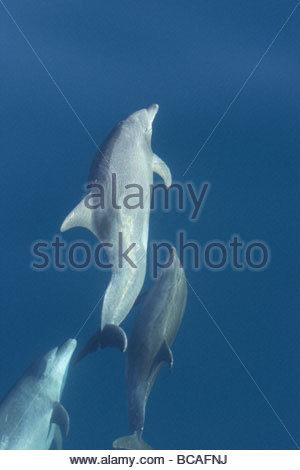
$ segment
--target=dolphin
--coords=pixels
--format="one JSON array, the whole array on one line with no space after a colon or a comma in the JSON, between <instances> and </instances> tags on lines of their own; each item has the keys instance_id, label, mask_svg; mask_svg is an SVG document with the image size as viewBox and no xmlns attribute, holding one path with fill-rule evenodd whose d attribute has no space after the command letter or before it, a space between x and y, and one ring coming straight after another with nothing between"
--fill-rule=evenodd
<instances>
[{"instance_id":1,"label":"dolphin","mask_svg":"<svg viewBox=\"0 0 300 470\"><path fill-rule=\"evenodd\" d=\"M142 109L132 114L114 128L96 153L89 172L87 189L91 189L87 196L73 209L65 219L60 228L62 232L74 227L84 227L91 231L103 245L113 271L111 279L104 296L102 309L100 330L91 339L81 354L79 360L89 352L109 346L125 351L127 346L127 337L120 325L128 314L140 292L145 278L150 208L151 189L153 182L153 172L159 174L168 188L172 182L171 174L167 165L151 150L152 125L159 108L156 103L146 109ZM125 261L120 254L120 243L125 251L134 245ZM130 199L135 197L134 204L125 198L132 187ZM100 203L99 195L103 196Z\"/></svg>"},{"instance_id":2,"label":"dolphin","mask_svg":"<svg viewBox=\"0 0 300 470\"><path fill-rule=\"evenodd\" d=\"M185 274L177 255L175 248L173 248L173 263L163 271L148 293L141 295L141 308L135 320L126 355L126 376L127 404L130 430L132 434L118 439L113 442L113 448L132 449L152 449L142 438L144 426L146 404L151 390L163 362L168 362L171 372L173 365L173 355L170 348L180 327L186 304L187 294L187 288Z\"/></svg>"},{"instance_id":3,"label":"dolphin","mask_svg":"<svg viewBox=\"0 0 300 470\"><path fill-rule=\"evenodd\" d=\"M54 439L57 447L61 449L62 435L67 435L69 427L69 416L64 407L59 403L66 379L70 360L77 344L76 339L68 339L61 347L57 347L49 352L34 363L17 382L3 399L0 404L0 449L31 450L49 449Z\"/></svg>"}]
</instances>

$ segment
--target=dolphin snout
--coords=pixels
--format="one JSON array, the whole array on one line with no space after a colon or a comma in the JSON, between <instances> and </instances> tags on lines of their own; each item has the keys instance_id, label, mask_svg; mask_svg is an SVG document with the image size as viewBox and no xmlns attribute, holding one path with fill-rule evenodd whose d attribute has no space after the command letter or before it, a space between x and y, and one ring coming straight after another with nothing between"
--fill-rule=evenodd
<instances>
[{"instance_id":1,"label":"dolphin snout","mask_svg":"<svg viewBox=\"0 0 300 470\"><path fill-rule=\"evenodd\" d=\"M66 355L70 357L71 357L77 345L77 341L74 339L68 339L63 345L58 348L57 353L60 356Z\"/></svg>"}]
</instances>

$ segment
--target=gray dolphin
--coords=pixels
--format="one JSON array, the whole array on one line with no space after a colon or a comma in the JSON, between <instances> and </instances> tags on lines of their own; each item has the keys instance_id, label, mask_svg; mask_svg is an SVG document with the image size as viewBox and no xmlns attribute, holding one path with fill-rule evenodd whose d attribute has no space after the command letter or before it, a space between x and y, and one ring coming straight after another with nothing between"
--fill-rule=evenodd
<instances>
[{"instance_id":1,"label":"gray dolphin","mask_svg":"<svg viewBox=\"0 0 300 470\"><path fill-rule=\"evenodd\" d=\"M135 320L127 351L126 373L127 403L130 430L133 434L114 440L113 448L134 449L152 449L142 438L144 424L146 404L152 387L159 371L164 361L168 363L171 371L173 364L173 356L170 347L174 340L180 326L186 305L187 289L185 274L174 248L173 249L173 263L163 271L149 292L141 295L141 308Z\"/></svg>"},{"instance_id":2,"label":"gray dolphin","mask_svg":"<svg viewBox=\"0 0 300 470\"><path fill-rule=\"evenodd\" d=\"M145 278L150 208L150 189L153 182L153 172L159 174L168 188L171 184L171 174L169 169L163 161L151 151L152 124L159 108L157 104L153 104L146 109L142 109L132 114L114 128L95 155L90 171L88 180L91 185L91 191L71 212L64 221L61 227L61 231L65 231L73 227L84 227L88 229L98 238L100 242L106 244L106 251L110 264L114 266L111 279L104 296L101 319L101 330L91 338L80 358L99 347L114 346L124 351L127 346L127 338L125 332L119 326L129 312L139 294ZM120 264L120 233L122 238L123 251L127 250L132 244L136 244L128 256L132 263L122 259ZM130 195L130 198L124 203L125 198ZM128 200L134 198L134 203Z\"/></svg>"},{"instance_id":3,"label":"gray dolphin","mask_svg":"<svg viewBox=\"0 0 300 470\"><path fill-rule=\"evenodd\" d=\"M34 363L17 382L0 403L0 450L7 449L32 450L49 449L54 438L58 448L61 448L62 434L67 435L69 426L69 417L63 406L59 403L66 379L69 363L77 344L76 339L69 339L60 348L56 347Z\"/></svg>"}]
</instances>

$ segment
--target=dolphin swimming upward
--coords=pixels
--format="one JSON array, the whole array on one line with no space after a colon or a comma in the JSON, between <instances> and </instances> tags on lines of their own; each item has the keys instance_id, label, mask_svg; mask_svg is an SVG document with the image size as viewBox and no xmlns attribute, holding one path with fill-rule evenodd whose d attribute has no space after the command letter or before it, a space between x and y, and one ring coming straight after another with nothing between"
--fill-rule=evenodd
<instances>
[{"instance_id":1,"label":"dolphin swimming upward","mask_svg":"<svg viewBox=\"0 0 300 470\"><path fill-rule=\"evenodd\" d=\"M113 444L113 448L132 449L152 449L142 438L144 426L146 404L152 387L159 371L164 361L168 363L171 371L173 364L173 356L170 348L180 327L186 304L187 292L186 280L184 271L177 256L175 248L172 249L174 257L171 266L165 269L147 294L141 294L141 308L136 317L128 347L127 354L126 371L127 405L131 435L117 439Z\"/></svg>"},{"instance_id":2,"label":"dolphin swimming upward","mask_svg":"<svg viewBox=\"0 0 300 470\"><path fill-rule=\"evenodd\" d=\"M127 338L125 332L119 326L128 314L140 292L145 278L150 208L150 189L153 182L153 172L159 173L168 188L171 184L171 174L169 169L163 161L151 151L152 124L159 108L157 104L153 104L146 109L142 109L132 114L114 128L96 154L90 169L87 188L91 191L74 209L66 218L61 227L62 232L74 227L84 227L90 230L104 246L113 272L111 279L104 296L101 319L101 329L92 337L79 357L79 360L88 353L101 347L114 346L125 352L127 345ZM122 265L120 263L120 242L124 253L132 244L136 244L128 256L131 262L121 259ZM128 196L129 188L136 188L132 193ZM135 204L128 201L135 197ZM139 195L139 203L136 202Z\"/></svg>"},{"instance_id":3,"label":"dolphin swimming upward","mask_svg":"<svg viewBox=\"0 0 300 470\"><path fill-rule=\"evenodd\" d=\"M69 363L77 344L75 339L70 339L59 348L55 348L33 364L18 381L0 403L0 450L7 449L32 450L49 449L54 439L58 448L61 448L62 436L68 434L69 424L69 417L63 406L59 403L66 379Z\"/></svg>"}]
</instances>

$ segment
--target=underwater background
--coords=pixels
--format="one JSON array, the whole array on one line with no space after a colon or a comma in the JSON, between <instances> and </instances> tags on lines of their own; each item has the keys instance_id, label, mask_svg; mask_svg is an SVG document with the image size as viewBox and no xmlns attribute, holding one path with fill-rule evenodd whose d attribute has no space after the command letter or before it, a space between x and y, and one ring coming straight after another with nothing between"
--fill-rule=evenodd
<instances>
[{"instance_id":1,"label":"underwater background","mask_svg":"<svg viewBox=\"0 0 300 470\"><path fill-rule=\"evenodd\" d=\"M153 125L152 149L170 166L174 182L191 182L199 189L203 182L210 182L210 190L199 219L190 221L191 205L184 211L164 211L159 207L151 213L149 242L165 240L176 245L176 232L183 229L187 239L203 245L212 240L228 241L234 233L245 241L262 240L269 246L271 261L263 271L234 271L229 265L223 270L193 269L189 255L185 266L187 279L199 297L189 288L186 312L173 348L174 366L171 376L166 365L162 368L148 401L144 437L154 449L295 449L300 441L299 201L300 197L299 172L299 72L300 9L296 10L203 148L188 172L184 173L296 5L296 1L181 0L123 1L27 1L6 0L5 5L69 102L69 106L1 4L0 8L1 132L1 239L0 392L2 397L31 362L68 338L78 336L78 351L100 324L100 304L82 329L83 324L108 285L110 273L91 268L83 271L50 269L40 272L32 270L31 245L38 240L52 241L65 217L84 194L84 186L95 151L94 139L99 145L115 124L133 112L156 102L161 107ZM64 441L64 449L110 449L114 439L128 433L124 377L125 355L116 350L106 349L88 357L75 368L71 367L62 400L70 416L70 434ZM82 240L95 245L96 239L85 229L74 229L61 236L67 242ZM135 312L126 319L124 328L130 332ZM144 286L152 285L149 273Z\"/></svg>"}]
</instances>

